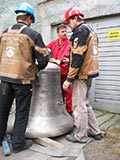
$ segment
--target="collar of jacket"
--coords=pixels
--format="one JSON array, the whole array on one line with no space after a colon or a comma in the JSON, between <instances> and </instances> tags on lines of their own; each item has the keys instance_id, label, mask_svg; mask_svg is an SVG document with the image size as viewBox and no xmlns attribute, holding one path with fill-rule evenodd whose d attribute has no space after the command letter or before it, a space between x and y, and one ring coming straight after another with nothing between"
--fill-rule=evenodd
<instances>
[{"instance_id":1,"label":"collar of jacket","mask_svg":"<svg viewBox=\"0 0 120 160\"><path fill-rule=\"evenodd\" d=\"M85 23L83 22L81 23L74 29L73 28L73 32L74 32L83 24Z\"/></svg>"}]
</instances>

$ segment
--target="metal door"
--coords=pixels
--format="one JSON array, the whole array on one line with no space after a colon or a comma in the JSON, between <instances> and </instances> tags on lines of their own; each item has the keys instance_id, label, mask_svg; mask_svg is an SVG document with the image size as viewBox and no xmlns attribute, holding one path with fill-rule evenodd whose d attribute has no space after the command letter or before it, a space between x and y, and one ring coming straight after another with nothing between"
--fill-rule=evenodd
<instances>
[{"instance_id":1,"label":"metal door","mask_svg":"<svg viewBox=\"0 0 120 160\"><path fill-rule=\"evenodd\" d=\"M93 84L90 93L90 99L92 104L94 108L102 109L117 113L120 113L120 17L118 16L114 16L116 17L108 17L97 20L88 21L88 22L93 28L97 33L99 38L99 49L98 47L99 53L99 70L100 76L96 79L93 80Z\"/></svg>"}]
</instances>

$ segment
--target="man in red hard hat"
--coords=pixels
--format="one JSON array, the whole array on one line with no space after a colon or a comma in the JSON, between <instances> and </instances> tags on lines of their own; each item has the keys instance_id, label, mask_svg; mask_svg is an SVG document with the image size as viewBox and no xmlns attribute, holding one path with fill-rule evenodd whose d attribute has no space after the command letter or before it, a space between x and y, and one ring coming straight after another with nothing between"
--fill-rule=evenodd
<instances>
[{"instance_id":1,"label":"man in red hard hat","mask_svg":"<svg viewBox=\"0 0 120 160\"><path fill-rule=\"evenodd\" d=\"M66 11L65 16L64 24L68 24L68 20L72 17L76 15L78 15L82 17L80 18L84 18L84 13L77 7L72 7L70 8Z\"/></svg>"},{"instance_id":2,"label":"man in red hard hat","mask_svg":"<svg viewBox=\"0 0 120 160\"><path fill-rule=\"evenodd\" d=\"M92 78L97 77L99 74L98 61L98 50L97 52L98 44L98 39L96 34L89 26L85 24L83 19L84 17L84 13L77 7L72 7L66 11L64 23L68 25L71 29L73 33L70 38L71 46L71 50L70 61L69 70L67 76L67 78L63 85L63 90L67 90L69 86L72 82L73 91L72 89L73 100L72 98L73 107L74 127L73 133L70 135L66 135L66 140L73 142L86 143L88 138L88 135L92 137L97 140L101 140L102 136L94 113L89 101L89 91L91 87L92 82Z\"/></svg>"}]
</instances>

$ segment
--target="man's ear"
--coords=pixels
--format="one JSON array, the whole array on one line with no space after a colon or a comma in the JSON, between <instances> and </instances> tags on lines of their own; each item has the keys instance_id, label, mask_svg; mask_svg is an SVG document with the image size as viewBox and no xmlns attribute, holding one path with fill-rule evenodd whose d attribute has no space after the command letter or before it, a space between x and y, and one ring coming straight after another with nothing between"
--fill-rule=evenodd
<instances>
[{"instance_id":1,"label":"man's ear","mask_svg":"<svg viewBox=\"0 0 120 160\"><path fill-rule=\"evenodd\" d=\"M29 14L28 19L32 21L32 18Z\"/></svg>"}]
</instances>

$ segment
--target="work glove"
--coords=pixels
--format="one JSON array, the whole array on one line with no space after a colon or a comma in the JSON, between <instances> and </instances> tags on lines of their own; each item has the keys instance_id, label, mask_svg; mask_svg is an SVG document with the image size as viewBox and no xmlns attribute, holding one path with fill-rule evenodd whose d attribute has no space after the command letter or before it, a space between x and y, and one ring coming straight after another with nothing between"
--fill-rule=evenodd
<instances>
[{"instance_id":1,"label":"work glove","mask_svg":"<svg viewBox=\"0 0 120 160\"><path fill-rule=\"evenodd\" d=\"M60 60L58 59L52 58L51 57L49 61L58 65L60 65Z\"/></svg>"}]
</instances>

